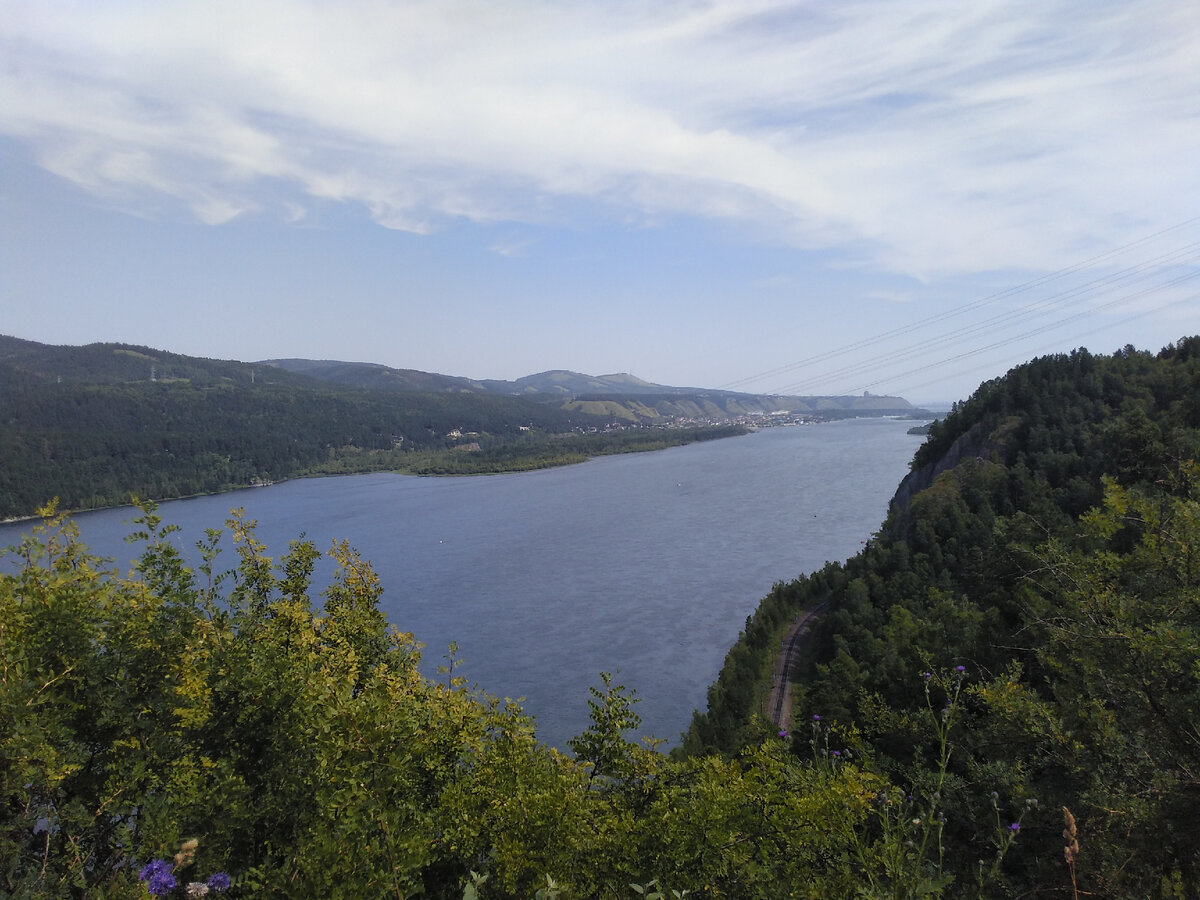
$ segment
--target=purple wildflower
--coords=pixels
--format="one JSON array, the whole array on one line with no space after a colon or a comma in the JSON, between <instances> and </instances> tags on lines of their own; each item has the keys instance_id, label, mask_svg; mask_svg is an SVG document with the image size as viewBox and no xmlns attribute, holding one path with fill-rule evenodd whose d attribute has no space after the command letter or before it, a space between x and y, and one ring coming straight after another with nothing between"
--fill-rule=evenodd
<instances>
[{"instance_id":1,"label":"purple wildflower","mask_svg":"<svg viewBox=\"0 0 1200 900\"><path fill-rule=\"evenodd\" d=\"M148 881L158 874L165 872L169 873L172 867L166 860L160 859L154 859L143 867L140 871L138 877L140 881Z\"/></svg>"},{"instance_id":2,"label":"purple wildflower","mask_svg":"<svg viewBox=\"0 0 1200 900\"><path fill-rule=\"evenodd\" d=\"M840 751L836 750L832 750L830 755L834 758L839 758L841 755Z\"/></svg>"},{"instance_id":3,"label":"purple wildflower","mask_svg":"<svg viewBox=\"0 0 1200 900\"><path fill-rule=\"evenodd\" d=\"M814 714L811 719L815 722L819 722L821 718L819 714Z\"/></svg>"},{"instance_id":4,"label":"purple wildflower","mask_svg":"<svg viewBox=\"0 0 1200 900\"><path fill-rule=\"evenodd\" d=\"M1016 834L1020 829L1020 823L1014 822L1009 826L1009 830Z\"/></svg>"},{"instance_id":5,"label":"purple wildflower","mask_svg":"<svg viewBox=\"0 0 1200 900\"><path fill-rule=\"evenodd\" d=\"M965 666L961 665L960 665L956 667L956 672L960 674L966 673L965 672Z\"/></svg>"},{"instance_id":6,"label":"purple wildflower","mask_svg":"<svg viewBox=\"0 0 1200 900\"><path fill-rule=\"evenodd\" d=\"M932 677L932 672L926 671L920 674L922 678L927 680Z\"/></svg>"},{"instance_id":7,"label":"purple wildflower","mask_svg":"<svg viewBox=\"0 0 1200 900\"><path fill-rule=\"evenodd\" d=\"M209 877L207 881L208 888L218 892L222 892L228 889L231 885L231 880L229 875L224 872L216 872Z\"/></svg>"},{"instance_id":8,"label":"purple wildflower","mask_svg":"<svg viewBox=\"0 0 1200 900\"><path fill-rule=\"evenodd\" d=\"M157 896L163 896L168 894L177 887L177 881L174 875L168 870L161 870L154 873L148 880L147 886L150 893Z\"/></svg>"},{"instance_id":9,"label":"purple wildflower","mask_svg":"<svg viewBox=\"0 0 1200 900\"><path fill-rule=\"evenodd\" d=\"M778 734L780 739L787 739L789 733L785 730L780 730Z\"/></svg>"}]
</instances>

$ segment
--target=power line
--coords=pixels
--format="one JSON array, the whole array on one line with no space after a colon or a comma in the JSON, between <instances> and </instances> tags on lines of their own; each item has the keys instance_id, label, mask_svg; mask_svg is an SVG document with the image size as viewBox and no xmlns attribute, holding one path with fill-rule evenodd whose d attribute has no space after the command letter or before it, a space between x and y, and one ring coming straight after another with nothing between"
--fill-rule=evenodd
<instances>
[{"instance_id":1,"label":"power line","mask_svg":"<svg viewBox=\"0 0 1200 900\"><path fill-rule=\"evenodd\" d=\"M963 352L937 362L931 363L866 384L848 393L857 393L884 382L934 368L1004 346L1037 334L1043 331L1057 328L1128 300L1136 298L1164 288L1177 286L1200 277L1200 270L1176 279L1162 286L1122 297L1094 309L1075 314L1050 325L1048 329L1035 329L977 348ZM1125 318L1122 322L1131 321L1153 311L1200 297L1200 294L1196 294L1170 302L1152 310L1141 311ZM1102 330L1112 327L1113 323L1105 326Z\"/></svg>"},{"instance_id":2,"label":"power line","mask_svg":"<svg viewBox=\"0 0 1200 900\"><path fill-rule=\"evenodd\" d=\"M838 381L846 376L879 370L980 332L1007 330L1025 321L1046 316L1086 300L1094 300L1099 295L1126 282L1137 283L1160 275L1163 268L1186 261L1200 246L1197 242L1156 258L1101 277L1026 305L1016 310L1003 312L971 325L886 353L875 356L782 388L779 393L809 392L810 388ZM1144 295L1144 291L1120 298L1116 302ZM1110 307L1112 303L1091 308L1091 312ZM1174 281L1146 291L1174 286ZM1184 280L1200 274L1184 275Z\"/></svg>"},{"instance_id":3,"label":"power line","mask_svg":"<svg viewBox=\"0 0 1200 900\"><path fill-rule=\"evenodd\" d=\"M1109 322L1090 330L1077 334L1076 339L1107 331L1135 320L1143 315L1158 312L1188 302L1200 300L1200 292L1173 300L1144 311ZM956 370L949 374L914 384L906 384L897 389L901 393L908 393L918 389L943 382L949 378L954 378L980 371L995 370L995 362L964 369ZM1060 349L1061 344L1046 344L1031 350L1028 355L1034 356ZM1013 359L1009 366L1014 365L1026 358L1026 354L1022 354L1020 359ZM866 385L862 390L869 389L870 385Z\"/></svg>"},{"instance_id":4,"label":"power line","mask_svg":"<svg viewBox=\"0 0 1200 900\"><path fill-rule=\"evenodd\" d=\"M1055 271L952 309L928 316L900 327L757 374L748 376L723 385L722 389L734 390L770 378L774 378L876 345L962 315L1065 278L1199 222L1199 215ZM1198 244L1190 244L1158 258L1160 260L1190 251ZM1152 259L1122 271L1139 270L1156 264ZM1117 277L1115 273L1095 281ZM972 326L964 330L969 331L982 326ZM909 355L917 350L905 350Z\"/></svg>"}]
</instances>

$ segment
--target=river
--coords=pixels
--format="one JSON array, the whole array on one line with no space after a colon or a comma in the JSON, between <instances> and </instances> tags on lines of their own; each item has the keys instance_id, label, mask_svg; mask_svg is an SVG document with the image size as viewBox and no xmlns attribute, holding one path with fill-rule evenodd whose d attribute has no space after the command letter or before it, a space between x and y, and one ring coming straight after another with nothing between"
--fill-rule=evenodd
<instances>
[{"instance_id":1,"label":"river","mask_svg":"<svg viewBox=\"0 0 1200 900\"><path fill-rule=\"evenodd\" d=\"M374 564L386 589L380 605L390 621L426 644L424 667L431 675L453 640L463 662L457 672L498 697L524 698L523 707L536 717L539 738L558 746L587 726L588 687L606 670L641 697L642 733L677 743L745 621L772 585L853 555L881 524L889 501L921 439L907 434L911 420L857 419L819 425L769 428L747 435L654 452L600 458L580 465L525 473L463 478L432 478L379 474L298 480L267 487L160 504L164 520L181 526L180 545L190 549L206 528L220 526L233 507L243 507L275 558L302 532L324 551L333 540L345 538ZM127 508L79 514L83 538L94 551L124 566L137 553L123 540L134 512ZM13 545L29 523L0 526L0 546ZM227 536L224 562L234 564ZM327 567L316 575L328 583Z\"/></svg>"}]
</instances>

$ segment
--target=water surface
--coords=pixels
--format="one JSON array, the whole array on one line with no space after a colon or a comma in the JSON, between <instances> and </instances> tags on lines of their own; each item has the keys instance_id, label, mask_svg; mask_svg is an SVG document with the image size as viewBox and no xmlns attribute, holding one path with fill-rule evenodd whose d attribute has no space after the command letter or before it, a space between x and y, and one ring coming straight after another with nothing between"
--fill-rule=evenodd
<instances>
[{"instance_id":1,"label":"water surface","mask_svg":"<svg viewBox=\"0 0 1200 900\"><path fill-rule=\"evenodd\" d=\"M181 526L180 545L190 549L208 527L221 526L232 507L243 507L276 559L302 532L323 550L344 537L374 564L386 589L380 605L391 622L426 643L425 668L431 675L451 640L458 643L462 674L497 696L520 698L537 719L539 737L558 746L587 725L587 689L606 670L642 696L643 733L678 742L749 614L773 584L853 555L879 526L920 439L906 434L911 421L859 419L814 426L769 428L753 434L649 453L605 457L575 466L525 473L463 478L424 478L387 474L297 480L273 486L160 504L165 520ZM122 541L135 511L116 509L78 515L84 540L97 552L124 565L137 553ZM0 527L0 546L12 544L27 524ZM222 558L232 567L231 547Z\"/></svg>"}]
</instances>

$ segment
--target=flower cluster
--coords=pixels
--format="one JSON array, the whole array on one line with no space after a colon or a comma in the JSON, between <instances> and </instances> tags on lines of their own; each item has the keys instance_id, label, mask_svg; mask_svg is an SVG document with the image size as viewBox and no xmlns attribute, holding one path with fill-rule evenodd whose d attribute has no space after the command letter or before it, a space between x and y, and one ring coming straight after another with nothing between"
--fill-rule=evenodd
<instances>
[{"instance_id":1,"label":"flower cluster","mask_svg":"<svg viewBox=\"0 0 1200 900\"><path fill-rule=\"evenodd\" d=\"M155 859L142 868L139 874L139 880L146 882L147 889L152 896L168 896L178 888L179 882L174 874L172 864L163 859ZM212 874L205 882L189 882L185 888L185 895L190 898L204 897L210 892L222 893L231 886L230 876L222 871Z\"/></svg>"},{"instance_id":2,"label":"flower cluster","mask_svg":"<svg viewBox=\"0 0 1200 900\"><path fill-rule=\"evenodd\" d=\"M155 859L142 868L139 874L139 880L146 882L150 894L157 896L163 896L168 894L176 888L178 883L173 873L171 864L164 859Z\"/></svg>"},{"instance_id":3,"label":"flower cluster","mask_svg":"<svg viewBox=\"0 0 1200 900\"><path fill-rule=\"evenodd\" d=\"M198 842L191 840L183 844L172 862L162 859L155 859L143 866L139 873L138 880L145 883L149 893L154 896L168 896L181 887L175 873L176 869L189 865L194 861L196 847ZM195 881L189 882L184 888L184 895L189 898L199 898L207 896L211 892L222 893L230 888L232 882L229 875L223 872L216 872L203 882Z\"/></svg>"}]
</instances>

